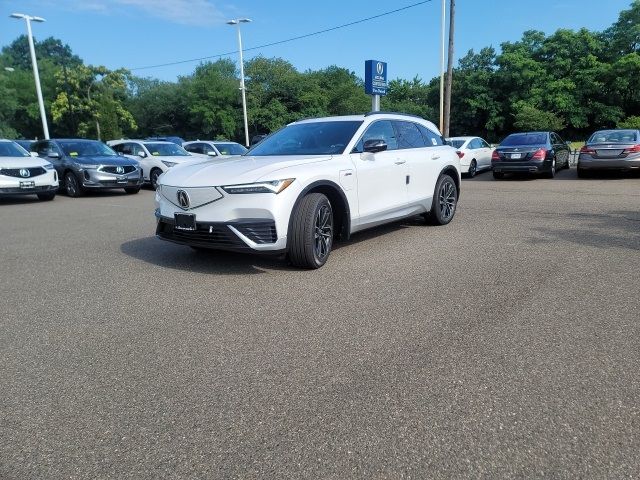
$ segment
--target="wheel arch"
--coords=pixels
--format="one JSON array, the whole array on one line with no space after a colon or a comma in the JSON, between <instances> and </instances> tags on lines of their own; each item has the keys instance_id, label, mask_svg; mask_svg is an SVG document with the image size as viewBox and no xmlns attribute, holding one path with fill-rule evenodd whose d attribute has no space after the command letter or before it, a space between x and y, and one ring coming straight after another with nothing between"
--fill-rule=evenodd
<instances>
[{"instance_id":1,"label":"wheel arch","mask_svg":"<svg viewBox=\"0 0 640 480\"><path fill-rule=\"evenodd\" d=\"M461 191L461 181L460 176L458 171L455 167L451 165L446 165L441 171L438 178L443 175L448 175L453 179L457 189L458 193L458 198L460 197Z\"/></svg>"},{"instance_id":2,"label":"wheel arch","mask_svg":"<svg viewBox=\"0 0 640 480\"><path fill-rule=\"evenodd\" d=\"M332 206L334 217L335 231L339 239L344 240L349 240L351 229L351 217L349 204L346 195L339 185L329 180L321 180L312 183L305 187L298 196L292 209L288 225L288 232L291 231L293 220L293 214L297 209L301 201L307 194L314 193L322 193L328 198Z\"/></svg>"}]
</instances>

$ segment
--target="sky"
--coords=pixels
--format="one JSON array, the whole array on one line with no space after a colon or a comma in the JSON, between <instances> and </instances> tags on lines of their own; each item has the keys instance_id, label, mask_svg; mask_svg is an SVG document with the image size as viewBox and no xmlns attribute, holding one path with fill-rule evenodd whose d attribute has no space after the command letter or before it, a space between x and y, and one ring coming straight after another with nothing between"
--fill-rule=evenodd
<instances>
[{"instance_id":1,"label":"sky","mask_svg":"<svg viewBox=\"0 0 640 480\"><path fill-rule=\"evenodd\" d=\"M439 74L441 0L433 0L375 19L295 41L252 50L259 46L327 29L415 4L421 0L321 0L39 0L0 0L0 46L7 45L26 30L25 21L8 18L14 12L43 17L47 22L33 24L34 35L38 40L53 36L67 43L87 64L102 65L112 69L124 67L132 69L134 74L168 80L192 73L198 61L154 68L138 68L238 51L236 28L224 23L232 18L250 18L252 23L242 25L242 37L246 60L258 55L282 58L290 62L300 71L321 69L333 65L344 67L363 77L365 59L387 61L389 79L418 77L426 81ZM502 42L518 40L526 29L535 29L550 34L559 28L603 30L616 21L620 11L629 8L631 0L456 0L455 62L470 49L479 50L488 45L498 49ZM237 62L237 52L227 56Z\"/></svg>"}]
</instances>

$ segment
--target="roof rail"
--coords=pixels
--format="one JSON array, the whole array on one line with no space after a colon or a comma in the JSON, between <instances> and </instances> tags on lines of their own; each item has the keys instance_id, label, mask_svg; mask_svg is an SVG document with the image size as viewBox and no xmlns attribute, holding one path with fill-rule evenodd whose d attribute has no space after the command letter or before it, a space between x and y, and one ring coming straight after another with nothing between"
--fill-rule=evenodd
<instances>
[{"instance_id":1,"label":"roof rail","mask_svg":"<svg viewBox=\"0 0 640 480\"><path fill-rule=\"evenodd\" d=\"M419 118L424 120L424 118L418 115L399 112L385 111L372 111L364 114L365 117L378 114L389 114L405 116L415 118Z\"/></svg>"}]
</instances>

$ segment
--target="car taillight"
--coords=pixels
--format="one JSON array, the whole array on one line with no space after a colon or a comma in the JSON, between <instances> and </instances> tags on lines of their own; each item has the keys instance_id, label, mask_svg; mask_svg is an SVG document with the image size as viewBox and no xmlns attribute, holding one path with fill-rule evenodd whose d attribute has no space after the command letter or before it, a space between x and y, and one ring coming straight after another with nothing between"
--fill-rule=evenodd
<instances>
[{"instance_id":1,"label":"car taillight","mask_svg":"<svg viewBox=\"0 0 640 480\"><path fill-rule=\"evenodd\" d=\"M623 153L629 154L630 153L640 153L640 144L638 144L626 149L624 149Z\"/></svg>"},{"instance_id":2,"label":"car taillight","mask_svg":"<svg viewBox=\"0 0 640 480\"><path fill-rule=\"evenodd\" d=\"M590 154L594 154L595 152L595 150L585 145L586 146L581 147L580 152L581 153Z\"/></svg>"},{"instance_id":3,"label":"car taillight","mask_svg":"<svg viewBox=\"0 0 640 480\"><path fill-rule=\"evenodd\" d=\"M533 153L532 160L544 160L546 156L547 152L547 150L543 148L541 148L537 150Z\"/></svg>"},{"instance_id":4,"label":"car taillight","mask_svg":"<svg viewBox=\"0 0 640 480\"><path fill-rule=\"evenodd\" d=\"M456 151L456 153L461 160L464 157L465 153L460 151Z\"/></svg>"},{"instance_id":5,"label":"car taillight","mask_svg":"<svg viewBox=\"0 0 640 480\"><path fill-rule=\"evenodd\" d=\"M494 150L492 154L491 160L494 161L499 161L500 159L499 153L495 150Z\"/></svg>"}]
</instances>

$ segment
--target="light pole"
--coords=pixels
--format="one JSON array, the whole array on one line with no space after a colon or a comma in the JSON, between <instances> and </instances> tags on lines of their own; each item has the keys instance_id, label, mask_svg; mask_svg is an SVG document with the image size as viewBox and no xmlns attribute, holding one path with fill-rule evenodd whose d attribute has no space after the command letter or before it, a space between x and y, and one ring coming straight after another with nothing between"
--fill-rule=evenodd
<instances>
[{"instance_id":1,"label":"light pole","mask_svg":"<svg viewBox=\"0 0 640 480\"><path fill-rule=\"evenodd\" d=\"M31 21L39 22L43 22L46 20L40 17L31 16L24 14L14 13L9 16L18 19L23 19L26 21L28 37L33 70L36 87L36 91L38 99L40 112L43 128L44 135L45 139L49 139L49 132L47 122L45 109L42 94L39 75L36 58L31 26Z\"/></svg>"},{"instance_id":2,"label":"light pole","mask_svg":"<svg viewBox=\"0 0 640 480\"><path fill-rule=\"evenodd\" d=\"M440 77L440 102L439 106L440 114L440 133L443 134L444 120L444 86L445 52L445 23L446 7L445 0L442 0L441 13L441 51L440 62L441 66Z\"/></svg>"},{"instance_id":3,"label":"light pole","mask_svg":"<svg viewBox=\"0 0 640 480\"><path fill-rule=\"evenodd\" d=\"M235 25L237 28L237 33L239 49L240 77L240 88L242 95L243 116L244 120L245 144L249 148L249 142L248 121L247 116L246 95L244 77L243 52L240 25L242 23L247 23L251 22L251 19L245 18L241 18L228 21L226 23L230 25Z\"/></svg>"}]
</instances>

